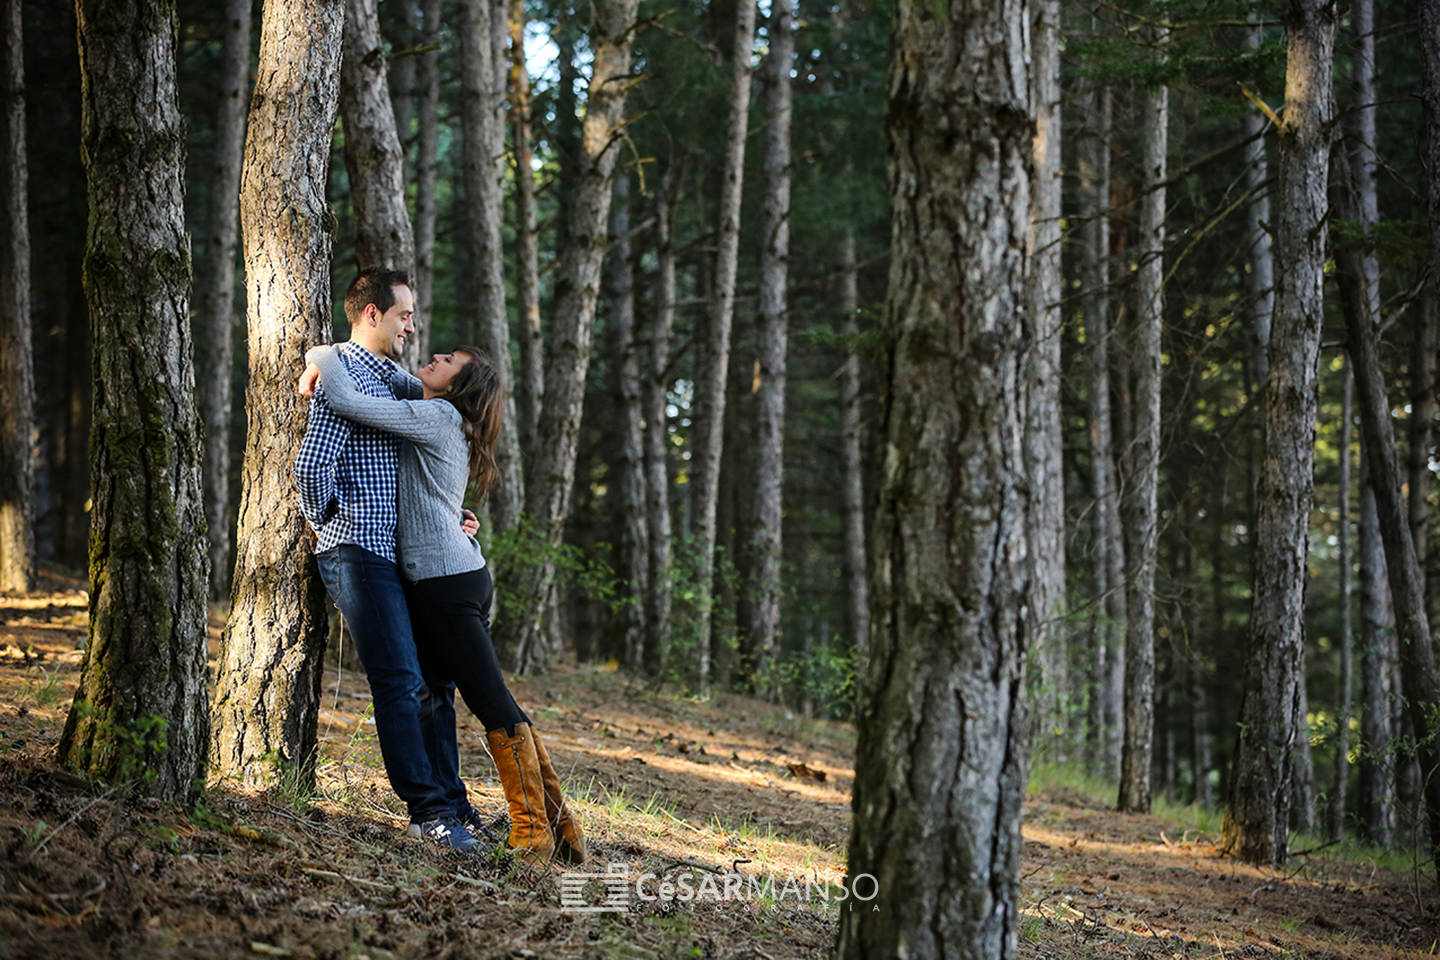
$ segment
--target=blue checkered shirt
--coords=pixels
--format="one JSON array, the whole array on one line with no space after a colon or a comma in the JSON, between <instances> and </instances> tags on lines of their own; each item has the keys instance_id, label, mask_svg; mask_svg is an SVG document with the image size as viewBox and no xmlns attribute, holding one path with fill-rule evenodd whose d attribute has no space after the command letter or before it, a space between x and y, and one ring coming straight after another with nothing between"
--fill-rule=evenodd
<instances>
[{"instance_id":1,"label":"blue checkered shirt","mask_svg":"<svg viewBox=\"0 0 1440 960\"><path fill-rule=\"evenodd\" d=\"M397 465L401 441L394 434L343 419L333 409L318 384L309 411L308 426L293 468L303 514L318 536L317 553L347 542L393 561L395 556ZM341 346L340 355L358 388L367 395L389 399L418 399L421 395L418 381L363 348L347 344Z\"/></svg>"}]
</instances>

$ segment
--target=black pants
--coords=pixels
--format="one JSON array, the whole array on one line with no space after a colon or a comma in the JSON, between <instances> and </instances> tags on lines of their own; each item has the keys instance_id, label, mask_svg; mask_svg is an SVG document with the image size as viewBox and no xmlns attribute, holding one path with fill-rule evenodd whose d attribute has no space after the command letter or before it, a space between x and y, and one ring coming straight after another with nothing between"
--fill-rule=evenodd
<instances>
[{"instance_id":1,"label":"black pants","mask_svg":"<svg viewBox=\"0 0 1440 960\"><path fill-rule=\"evenodd\" d=\"M491 639L489 618L493 597L493 582L488 567L470 572L409 582L405 586L422 673L433 697L440 697L452 704L454 691L458 687L463 699L488 732L503 728L512 731L516 723L530 723L507 689Z\"/></svg>"}]
</instances>

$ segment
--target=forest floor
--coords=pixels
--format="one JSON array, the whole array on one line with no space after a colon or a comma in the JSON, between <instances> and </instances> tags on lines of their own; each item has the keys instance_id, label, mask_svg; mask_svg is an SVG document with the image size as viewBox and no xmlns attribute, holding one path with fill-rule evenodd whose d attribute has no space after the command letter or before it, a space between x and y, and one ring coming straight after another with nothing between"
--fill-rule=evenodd
<instances>
[{"instance_id":1,"label":"forest floor","mask_svg":"<svg viewBox=\"0 0 1440 960\"><path fill-rule=\"evenodd\" d=\"M456 855L403 835L406 818L382 776L363 674L329 664L320 723L323 743L316 790L245 793L214 783L193 812L130 798L59 771L52 758L78 676L86 618L84 584L50 573L37 594L0 600L0 958L200 957L393 958L821 958L831 956L840 910L864 903L836 900L844 872L855 733L848 725L803 719L782 708L731 695L702 702L640 685L611 670L575 667L512 686L546 738L592 847L588 874L623 873L629 902L616 912L577 912L575 905L607 906L605 877L572 880L562 901L562 868L523 866L503 858ZM1301 856L1287 873L1255 869L1218 856L1214 833L1181 817L1123 816L1110 811L1098 794L1058 782L1027 797L1019 954L1022 958L1402 958L1440 951L1440 903L1433 880L1362 857ZM501 820L503 806L477 723L462 709L462 767L479 807ZM700 894L688 902L662 897L667 882ZM744 877L734 889L724 886L730 870ZM222 625L212 620L212 655Z\"/></svg>"}]
</instances>

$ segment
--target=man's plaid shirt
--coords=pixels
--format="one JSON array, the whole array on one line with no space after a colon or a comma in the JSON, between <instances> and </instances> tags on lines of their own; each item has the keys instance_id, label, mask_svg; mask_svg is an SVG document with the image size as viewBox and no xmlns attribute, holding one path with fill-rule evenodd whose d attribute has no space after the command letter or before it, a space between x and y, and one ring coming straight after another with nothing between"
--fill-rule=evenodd
<instances>
[{"instance_id":1,"label":"man's plaid shirt","mask_svg":"<svg viewBox=\"0 0 1440 960\"><path fill-rule=\"evenodd\" d=\"M395 556L397 465L401 440L392 434L346 420L335 413L319 385L309 409L308 427L293 468L303 514L318 535L317 552L345 543L354 544L394 562ZM359 389L369 396L391 399L418 399L421 395L419 382L390 363L357 346L343 345L339 353Z\"/></svg>"}]
</instances>

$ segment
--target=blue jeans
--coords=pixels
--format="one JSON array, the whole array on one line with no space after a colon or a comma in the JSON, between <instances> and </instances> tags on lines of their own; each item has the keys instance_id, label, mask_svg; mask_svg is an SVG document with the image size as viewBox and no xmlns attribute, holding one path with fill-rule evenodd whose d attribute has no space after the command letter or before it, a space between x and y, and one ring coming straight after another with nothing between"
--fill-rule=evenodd
<instances>
[{"instance_id":1,"label":"blue jeans","mask_svg":"<svg viewBox=\"0 0 1440 960\"><path fill-rule=\"evenodd\" d=\"M453 705L449 711L448 744L444 711L438 711L421 672L403 589L394 563L357 545L343 544L316 555L321 577L348 626L371 689L376 730L387 775L395 792L406 804L413 823L456 815L454 793L465 794L454 773L456 748ZM437 775L447 770L456 783L442 785Z\"/></svg>"}]
</instances>

